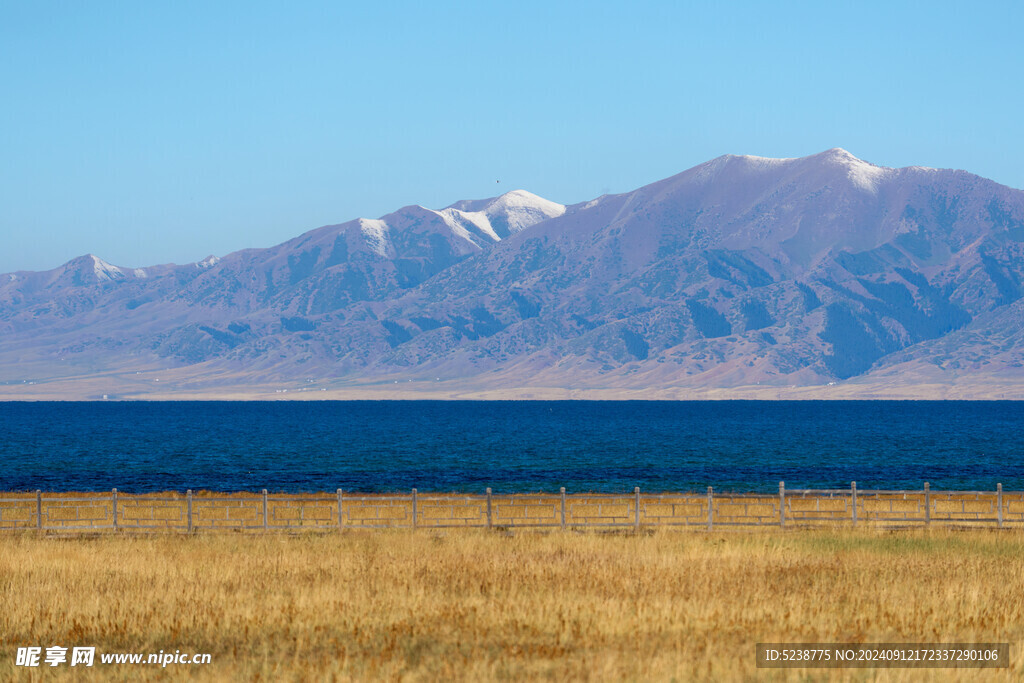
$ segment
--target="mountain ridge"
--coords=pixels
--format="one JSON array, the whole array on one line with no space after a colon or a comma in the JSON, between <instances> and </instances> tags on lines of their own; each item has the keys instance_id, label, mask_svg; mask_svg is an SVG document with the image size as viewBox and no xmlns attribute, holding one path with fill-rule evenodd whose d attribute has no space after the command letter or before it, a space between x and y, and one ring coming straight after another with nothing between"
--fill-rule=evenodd
<instances>
[{"instance_id":1,"label":"mountain ridge","mask_svg":"<svg viewBox=\"0 0 1024 683\"><path fill-rule=\"evenodd\" d=\"M122 269L89 254L44 274L23 272L0 276L0 340L1 396L16 397L20 372L31 369L39 387L64 387L73 395L95 396L97 377L110 377L108 396L228 395L316 387L328 394L381 391L379 382L450 387L444 395L526 395L532 389L576 395L676 395L760 393L762 387L834 395L908 395L921 386L924 395L957 395L958 386L990 385L1015 396L1024 383L1024 345L1016 332L1024 286L1024 193L963 171L875 166L835 147L808 157L781 159L727 154L633 191L564 206L519 189L484 200L462 200L437 211L412 205L383 216L316 228L272 248L245 250L191 264ZM176 378L156 391L149 374L154 366Z\"/></svg>"}]
</instances>

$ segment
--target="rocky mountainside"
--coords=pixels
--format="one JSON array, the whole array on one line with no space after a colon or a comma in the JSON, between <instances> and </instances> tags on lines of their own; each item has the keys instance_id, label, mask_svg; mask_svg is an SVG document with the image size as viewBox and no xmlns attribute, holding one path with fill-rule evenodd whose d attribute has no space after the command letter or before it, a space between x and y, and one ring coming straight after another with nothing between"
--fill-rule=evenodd
<instances>
[{"instance_id":1,"label":"rocky mountainside","mask_svg":"<svg viewBox=\"0 0 1024 683\"><path fill-rule=\"evenodd\" d=\"M878 167L837 149L795 160L726 155L637 190L566 207L522 191L434 210L412 205L383 217L323 227L270 249L248 250L183 266L119 269L90 254L44 274L21 272L0 276L0 370L6 396L27 395L227 395L316 388L356 395L362 390L449 395L525 395L528 390L557 390L576 395L684 396L702 391L737 396L792 387L843 396L916 395L991 395L1024 395L1022 321L1024 317L1024 193L962 171Z\"/></svg>"}]
</instances>

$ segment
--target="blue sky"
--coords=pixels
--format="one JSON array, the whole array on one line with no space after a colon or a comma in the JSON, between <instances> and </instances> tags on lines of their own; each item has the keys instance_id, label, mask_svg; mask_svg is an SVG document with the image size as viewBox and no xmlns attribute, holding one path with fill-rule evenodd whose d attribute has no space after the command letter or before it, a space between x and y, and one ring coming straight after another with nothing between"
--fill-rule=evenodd
<instances>
[{"instance_id":1,"label":"blue sky","mask_svg":"<svg viewBox=\"0 0 1024 683\"><path fill-rule=\"evenodd\" d=\"M414 202L435 208L520 187L565 204L633 189L725 153L802 157L837 145L872 163L960 168L1024 189L1023 9L1019 3L625 2L374 2L355 8L340 2L0 2L0 272L49 269L89 251L123 267L187 262L244 248L269 246L321 225L380 215Z\"/></svg>"}]
</instances>

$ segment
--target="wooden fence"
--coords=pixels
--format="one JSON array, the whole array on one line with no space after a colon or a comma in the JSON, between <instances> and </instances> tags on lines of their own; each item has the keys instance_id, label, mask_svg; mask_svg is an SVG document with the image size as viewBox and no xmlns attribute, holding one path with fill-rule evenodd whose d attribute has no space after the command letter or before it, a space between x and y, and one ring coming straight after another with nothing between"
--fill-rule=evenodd
<instances>
[{"instance_id":1,"label":"wooden fence","mask_svg":"<svg viewBox=\"0 0 1024 683\"><path fill-rule=\"evenodd\" d=\"M835 525L931 526L938 525L1024 527L1024 492L1003 493L1001 483L995 491L931 491L927 482L921 490L858 490L854 481L848 489L788 490L780 481L778 494L715 493L711 487L704 493L642 493L638 487L630 494L566 494L564 487L558 494L493 494L489 487L484 495L436 494L355 494L337 490L335 494L251 494L172 493L127 495L121 492L69 494L33 493L7 493L0 496L0 530L76 531L105 529L120 530L236 530L240 531L397 528L590 528L692 527L699 528Z\"/></svg>"}]
</instances>

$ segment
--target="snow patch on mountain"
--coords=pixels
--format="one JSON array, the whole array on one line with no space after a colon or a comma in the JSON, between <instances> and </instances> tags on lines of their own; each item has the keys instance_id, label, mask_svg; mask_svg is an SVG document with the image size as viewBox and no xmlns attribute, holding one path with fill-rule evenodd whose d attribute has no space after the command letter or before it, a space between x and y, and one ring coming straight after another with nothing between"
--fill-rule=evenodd
<instances>
[{"instance_id":1,"label":"snow patch on mountain","mask_svg":"<svg viewBox=\"0 0 1024 683\"><path fill-rule=\"evenodd\" d=\"M388 257L390 242L388 235L389 227L385 221L380 219L368 219L358 218L361 232L368 247L375 253L384 258Z\"/></svg>"},{"instance_id":2,"label":"snow patch on mountain","mask_svg":"<svg viewBox=\"0 0 1024 683\"><path fill-rule=\"evenodd\" d=\"M797 158L773 158L750 155L742 155L736 156L728 154L726 158L734 158L742 160L747 166L765 168L772 168L782 166L797 160Z\"/></svg>"},{"instance_id":3,"label":"snow patch on mountain","mask_svg":"<svg viewBox=\"0 0 1024 683\"><path fill-rule=\"evenodd\" d=\"M550 218L558 217L565 213L566 207L523 190L515 190L495 198L480 200L463 200L440 210L428 209L419 205L418 210L426 211L439 217L451 233L456 237L459 251L465 255L500 241L504 238Z\"/></svg>"},{"instance_id":4,"label":"snow patch on mountain","mask_svg":"<svg viewBox=\"0 0 1024 683\"><path fill-rule=\"evenodd\" d=\"M457 235L475 243L478 243L464 226L463 222L469 223L485 234L495 242L500 241L500 236L495 232L487 215L481 212L467 212L452 208L446 208L436 212Z\"/></svg>"},{"instance_id":5,"label":"snow patch on mountain","mask_svg":"<svg viewBox=\"0 0 1024 683\"><path fill-rule=\"evenodd\" d=\"M524 190L514 190L500 196L488 199L476 200L463 200L449 206L444 211L452 210L457 211L464 217L472 217L473 225L480 225L482 219L487 223L498 240L545 220L563 215L567 209L564 205L548 200Z\"/></svg>"},{"instance_id":6,"label":"snow patch on mountain","mask_svg":"<svg viewBox=\"0 0 1024 683\"><path fill-rule=\"evenodd\" d=\"M102 259L94 255L90 254L88 257L92 259L93 265L93 271L98 281L112 281L124 279L126 275L121 269L108 263Z\"/></svg>"},{"instance_id":7,"label":"snow patch on mountain","mask_svg":"<svg viewBox=\"0 0 1024 683\"><path fill-rule=\"evenodd\" d=\"M796 159L778 159L748 155L740 155L726 154L701 164L682 173L680 177L687 177L689 181L701 185L707 185L722 181L725 177L735 174L745 175L751 172L757 173L785 166Z\"/></svg>"},{"instance_id":8,"label":"snow patch on mountain","mask_svg":"<svg viewBox=\"0 0 1024 683\"><path fill-rule=\"evenodd\" d=\"M507 221L510 232L514 234L541 221L560 216L564 214L566 210L565 206L538 196L524 190L513 190L497 198L486 207L484 214L493 219L496 215L503 214Z\"/></svg>"},{"instance_id":9,"label":"snow patch on mountain","mask_svg":"<svg viewBox=\"0 0 1024 683\"><path fill-rule=\"evenodd\" d=\"M847 176L854 184L860 188L873 193L877 192L879 183L892 173L894 169L878 166L862 160L841 148L832 148L821 155L831 162L845 167Z\"/></svg>"},{"instance_id":10,"label":"snow patch on mountain","mask_svg":"<svg viewBox=\"0 0 1024 683\"><path fill-rule=\"evenodd\" d=\"M878 184L893 170L872 165L866 162L861 162L856 164L851 164L848 170L848 177L858 186L873 193L877 192Z\"/></svg>"},{"instance_id":11,"label":"snow patch on mountain","mask_svg":"<svg viewBox=\"0 0 1024 683\"><path fill-rule=\"evenodd\" d=\"M845 178L856 188L875 195L881 184L898 172L894 169L875 165L860 159L843 149L837 147L811 156L792 158L773 158L748 155L724 155L680 174L701 185L716 183L742 184L746 178L774 173L778 174L797 173L811 171L814 177L825 179Z\"/></svg>"},{"instance_id":12,"label":"snow patch on mountain","mask_svg":"<svg viewBox=\"0 0 1024 683\"><path fill-rule=\"evenodd\" d=\"M447 209L438 211L427 209L429 211L440 217L452 233L463 241L460 253L470 253L473 249L464 243L468 243L478 246L482 246L479 239L475 239L471 232L460 222L458 214L463 213L453 209ZM487 223L487 230L492 233L489 223Z\"/></svg>"}]
</instances>

